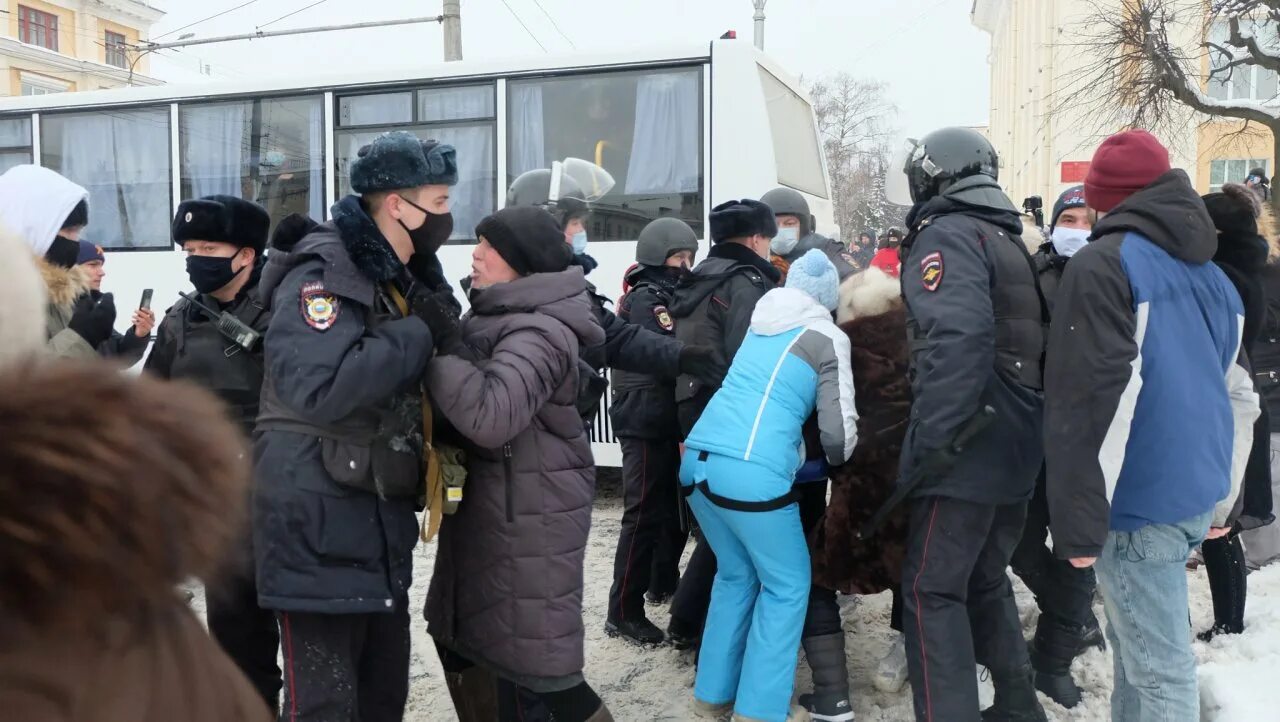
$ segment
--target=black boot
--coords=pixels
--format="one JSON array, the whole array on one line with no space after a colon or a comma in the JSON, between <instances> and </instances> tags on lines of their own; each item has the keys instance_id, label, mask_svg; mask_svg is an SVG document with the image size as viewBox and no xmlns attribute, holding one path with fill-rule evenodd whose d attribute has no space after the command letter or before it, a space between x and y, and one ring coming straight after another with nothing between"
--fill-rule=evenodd
<instances>
[{"instance_id":1,"label":"black boot","mask_svg":"<svg viewBox=\"0 0 1280 722\"><path fill-rule=\"evenodd\" d=\"M1197 637L1206 642L1220 634L1239 634L1243 632L1243 619L1247 588L1247 572L1243 548L1238 534L1226 538L1206 540L1202 545L1204 564L1208 576L1214 612L1214 626Z\"/></svg>"},{"instance_id":2,"label":"black boot","mask_svg":"<svg viewBox=\"0 0 1280 722\"><path fill-rule=\"evenodd\" d=\"M1051 615L1042 614L1037 625L1036 633L1029 650L1032 667L1034 671L1034 687L1066 708L1072 708L1080 702L1081 694L1071 675L1071 662L1081 648L1084 628L1068 624Z\"/></svg>"},{"instance_id":3,"label":"black boot","mask_svg":"<svg viewBox=\"0 0 1280 722\"><path fill-rule=\"evenodd\" d=\"M664 632L646 618L642 617L619 622L607 621L605 627L606 634L611 637L620 637L638 645L647 646L655 646L661 644L665 639Z\"/></svg>"},{"instance_id":4,"label":"black boot","mask_svg":"<svg viewBox=\"0 0 1280 722\"><path fill-rule=\"evenodd\" d=\"M800 695L798 703L810 713L810 718L816 722L852 722L854 715L850 699L843 632L803 638L802 643L807 661L812 673L814 693Z\"/></svg>"},{"instance_id":5,"label":"black boot","mask_svg":"<svg viewBox=\"0 0 1280 722\"><path fill-rule=\"evenodd\" d=\"M1102 651L1106 651L1107 645L1105 636L1095 615L1090 613L1082 629L1080 637L1080 643L1076 652L1076 657L1091 648L1096 648Z\"/></svg>"},{"instance_id":6,"label":"black boot","mask_svg":"<svg viewBox=\"0 0 1280 722\"><path fill-rule=\"evenodd\" d=\"M1032 682L1032 669L1028 665L1008 673L997 673L992 670L992 679L995 689L995 700L993 705L981 713L982 722L1047 722L1046 714L1036 695L1036 690Z\"/></svg>"}]
</instances>

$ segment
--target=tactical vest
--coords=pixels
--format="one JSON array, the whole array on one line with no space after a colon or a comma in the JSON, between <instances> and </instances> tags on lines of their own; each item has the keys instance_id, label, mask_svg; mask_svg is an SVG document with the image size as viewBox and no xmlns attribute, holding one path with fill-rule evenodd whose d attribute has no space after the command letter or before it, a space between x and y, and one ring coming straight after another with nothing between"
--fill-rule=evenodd
<instances>
[{"instance_id":1,"label":"tactical vest","mask_svg":"<svg viewBox=\"0 0 1280 722\"><path fill-rule=\"evenodd\" d=\"M263 388L257 427L258 431L283 431L319 437L322 465L336 483L390 499L417 498L422 490L423 414L421 388L416 386L401 391L379 404L358 409L342 419L326 424L299 414L281 401L276 392L276 383L288 383L288 379L276 380L269 373ZM386 321L403 318L384 288L378 286L373 309L350 302L344 303L344 311L357 309L364 314L365 330L372 331Z\"/></svg>"},{"instance_id":2,"label":"tactical vest","mask_svg":"<svg viewBox=\"0 0 1280 722\"><path fill-rule=\"evenodd\" d=\"M1003 376L1031 389L1043 390L1043 366L1049 319L1031 257L1019 238L985 221L959 213L924 220L907 241L933 222L942 218L961 222L952 224L957 235L963 235L983 249L991 277L990 294L995 325L995 368ZM927 348L927 341L908 304L906 309L908 337L911 347L911 367L914 372L917 355ZM904 241L904 264L909 261L914 244L909 245Z\"/></svg>"},{"instance_id":3,"label":"tactical vest","mask_svg":"<svg viewBox=\"0 0 1280 722\"><path fill-rule=\"evenodd\" d=\"M664 382L654 375L618 370L614 370L613 375L612 388L615 395L627 392L646 388L650 388ZM628 293L634 293L638 290L652 288L660 305L669 306L672 299L673 289L643 278Z\"/></svg>"},{"instance_id":4,"label":"tactical vest","mask_svg":"<svg viewBox=\"0 0 1280 722\"><path fill-rule=\"evenodd\" d=\"M170 321L176 323L175 347L169 376L191 381L212 392L230 407L233 417L247 434L252 432L259 408L259 400L264 378L262 341L253 351L248 351L218 331L217 319L208 312L182 299L170 313ZM232 315L261 334L265 333L270 318L256 288L238 298L229 310ZM212 308L217 308L208 298L201 300Z\"/></svg>"}]
</instances>

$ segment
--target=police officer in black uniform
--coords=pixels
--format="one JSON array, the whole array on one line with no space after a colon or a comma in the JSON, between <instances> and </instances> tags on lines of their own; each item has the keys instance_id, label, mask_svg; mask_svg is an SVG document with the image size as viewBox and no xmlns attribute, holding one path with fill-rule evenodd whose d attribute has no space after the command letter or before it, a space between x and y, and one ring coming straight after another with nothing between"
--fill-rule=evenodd
<instances>
[{"instance_id":1,"label":"police officer in black uniform","mask_svg":"<svg viewBox=\"0 0 1280 722\"><path fill-rule=\"evenodd\" d=\"M410 647L408 597L418 525L414 514L423 491L424 419L423 373L435 347L457 338L456 308L434 252L450 236L449 187L458 181L454 148L398 131L378 136L350 165L350 184L359 195L348 195L332 207L332 218L289 247L276 243L261 282L274 313L266 335L266 368L255 453L259 476L253 511L259 602L279 613L287 684L282 720L360 720L367 722L401 721L407 697Z\"/></svg>"},{"instance_id":2,"label":"police officer in black uniform","mask_svg":"<svg viewBox=\"0 0 1280 722\"><path fill-rule=\"evenodd\" d=\"M771 252L791 264L813 248L823 252L836 268L838 276L842 281L859 270L857 261L840 242L817 233L816 220L811 212L807 201L801 193L789 187L778 187L764 194L760 200L773 210L778 226L778 234L771 243Z\"/></svg>"},{"instance_id":3,"label":"police officer in black uniform","mask_svg":"<svg viewBox=\"0 0 1280 722\"><path fill-rule=\"evenodd\" d=\"M912 495L907 556L903 572L904 620L909 671L918 721L1045 720L1045 713L1038 702L1007 568L1019 538L1042 459L1042 367L1047 316L1029 256L1019 237L1022 227L1019 212L997 185L998 155L986 139L971 129L945 128L914 144L899 171L904 172L913 205L907 219L910 231L902 246L902 282L912 354L913 406L901 464L902 480L920 480ZM997 691L994 706L980 714L974 661L988 667ZM956 453L955 445L983 414L984 406L994 410L995 418Z\"/></svg>"},{"instance_id":4,"label":"police officer in black uniform","mask_svg":"<svg viewBox=\"0 0 1280 722\"><path fill-rule=\"evenodd\" d=\"M778 284L782 274L768 261L770 244L778 229L772 209L760 201L745 199L722 203L711 210L710 219L713 246L707 258L679 283L670 309L676 328L676 336L686 344L712 347L726 367L745 338L755 306L762 296ZM671 603L671 620L666 634L678 649L693 647L701 635L716 570L715 558L709 544L699 540ZM689 375L681 375L676 384L677 415L683 437L688 435L723 379L708 381Z\"/></svg>"},{"instance_id":5,"label":"police officer in black uniform","mask_svg":"<svg viewBox=\"0 0 1280 722\"><path fill-rule=\"evenodd\" d=\"M167 311L159 327L156 342L143 368L164 379L186 379L216 393L248 436L254 432L263 377L263 345L261 341L271 317L258 291L270 220L267 212L256 204L232 196L218 195L181 202L172 225L172 240L187 252L187 270L199 304L181 299ZM246 529L243 542L233 552L223 575L205 581L208 625L212 635L251 682L272 710L277 709L282 681L277 659L279 639L275 614L259 607L254 575L251 537ZM245 344L228 333L220 315L226 313L259 336Z\"/></svg>"},{"instance_id":6,"label":"police officer in black uniform","mask_svg":"<svg viewBox=\"0 0 1280 722\"><path fill-rule=\"evenodd\" d=\"M679 577L679 562L687 537L679 516L681 501L678 485L680 432L674 398L674 378L620 371L614 373L610 411L614 431L622 447L625 509L615 558L614 577L609 599L606 633L644 644L659 644L665 639L662 631L648 620L644 610L646 595L656 604L673 594ZM669 311L677 281L691 269L699 246L699 237L687 223L675 218L660 218L648 224L640 233L635 256L637 264L626 275L630 289L619 303L618 319L670 337L676 327Z\"/></svg>"}]
</instances>

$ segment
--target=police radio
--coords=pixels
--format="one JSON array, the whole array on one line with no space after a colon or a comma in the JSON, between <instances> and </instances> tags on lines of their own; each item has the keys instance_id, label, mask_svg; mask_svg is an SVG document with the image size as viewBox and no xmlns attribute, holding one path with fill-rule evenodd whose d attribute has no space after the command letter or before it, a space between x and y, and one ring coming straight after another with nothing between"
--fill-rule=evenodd
<instances>
[{"instance_id":1,"label":"police radio","mask_svg":"<svg viewBox=\"0 0 1280 722\"><path fill-rule=\"evenodd\" d=\"M219 312L205 305L192 296L179 291L180 296L201 309L215 320L218 331L227 338L246 351L253 351L262 335L230 312Z\"/></svg>"}]
</instances>

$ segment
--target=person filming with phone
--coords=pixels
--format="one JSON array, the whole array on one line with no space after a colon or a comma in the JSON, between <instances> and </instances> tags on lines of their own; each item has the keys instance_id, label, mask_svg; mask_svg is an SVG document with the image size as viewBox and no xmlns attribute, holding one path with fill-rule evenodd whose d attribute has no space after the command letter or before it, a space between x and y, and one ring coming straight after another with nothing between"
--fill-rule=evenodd
<instances>
[{"instance_id":1,"label":"person filming with phone","mask_svg":"<svg viewBox=\"0 0 1280 722\"><path fill-rule=\"evenodd\" d=\"M132 315L132 326L124 333L112 330L110 337L97 347L99 354L106 358L116 360L130 367L141 361L149 343L152 331L155 326L155 316L150 307L153 289L145 289L138 308ZM91 294L101 294L102 284L105 277L105 255L102 247L81 238L76 266L87 280Z\"/></svg>"},{"instance_id":2,"label":"person filming with phone","mask_svg":"<svg viewBox=\"0 0 1280 722\"><path fill-rule=\"evenodd\" d=\"M143 369L165 379L186 379L211 390L226 404L234 421L250 436L254 430L263 378L262 338L272 317L257 292L271 218L260 205L231 196L214 195L181 202L172 224L172 240L187 252L187 272L196 295L186 295L167 311L158 329L155 345ZM251 536L247 528L230 553L224 573L205 581L209 631L273 710L277 709L282 680L277 661L279 635L274 613L259 608L254 574Z\"/></svg>"}]
</instances>

